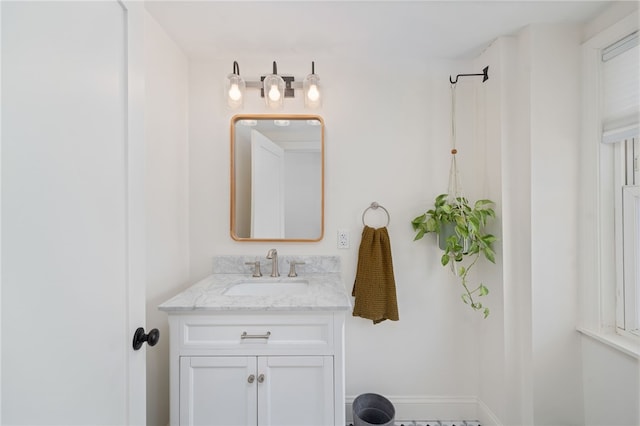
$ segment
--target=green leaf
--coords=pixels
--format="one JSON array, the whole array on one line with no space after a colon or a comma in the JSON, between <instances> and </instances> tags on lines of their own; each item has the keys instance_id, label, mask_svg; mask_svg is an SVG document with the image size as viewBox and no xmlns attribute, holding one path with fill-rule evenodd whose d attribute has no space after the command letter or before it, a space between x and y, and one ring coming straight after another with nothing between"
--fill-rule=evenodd
<instances>
[{"instance_id":1,"label":"green leaf","mask_svg":"<svg viewBox=\"0 0 640 426\"><path fill-rule=\"evenodd\" d=\"M459 269L459 274L457 275L461 276L464 275L464 274L466 270L467 269L463 266L462 265Z\"/></svg>"},{"instance_id":2,"label":"green leaf","mask_svg":"<svg viewBox=\"0 0 640 426\"><path fill-rule=\"evenodd\" d=\"M412 220L412 223L414 227L414 231L421 223L425 222L427 216L426 213L419 216L417 217Z\"/></svg>"},{"instance_id":3,"label":"green leaf","mask_svg":"<svg viewBox=\"0 0 640 426\"><path fill-rule=\"evenodd\" d=\"M479 289L479 296L485 296L489 294L489 291L487 287L482 284L480 284Z\"/></svg>"},{"instance_id":4,"label":"green leaf","mask_svg":"<svg viewBox=\"0 0 640 426\"><path fill-rule=\"evenodd\" d=\"M480 199L475 202L474 207L475 209L484 208L488 208L486 207L496 204L492 201L487 199Z\"/></svg>"},{"instance_id":5,"label":"green leaf","mask_svg":"<svg viewBox=\"0 0 640 426\"><path fill-rule=\"evenodd\" d=\"M469 304L469 298L468 294L464 293L461 296L463 301L465 304Z\"/></svg>"},{"instance_id":6,"label":"green leaf","mask_svg":"<svg viewBox=\"0 0 640 426\"><path fill-rule=\"evenodd\" d=\"M495 254L491 248L487 247L482 251L487 259L493 263L495 263Z\"/></svg>"},{"instance_id":7,"label":"green leaf","mask_svg":"<svg viewBox=\"0 0 640 426\"><path fill-rule=\"evenodd\" d=\"M486 234L481 238L483 242L484 242L488 245L489 245L497 240L497 239L494 235L488 234Z\"/></svg>"},{"instance_id":8,"label":"green leaf","mask_svg":"<svg viewBox=\"0 0 640 426\"><path fill-rule=\"evenodd\" d=\"M450 258L448 254L443 254L441 258L441 263L444 267L445 266L449 263Z\"/></svg>"},{"instance_id":9,"label":"green leaf","mask_svg":"<svg viewBox=\"0 0 640 426\"><path fill-rule=\"evenodd\" d=\"M473 232L478 233L480 228L480 222L477 217L473 216L471 216L468 221L470 226L473 231Z\"/></svg>"},{"instance_id":10,"label":"green leaf","mask_svg":"<svg viewBox=\"0 0 640 426\"><path fill-rule=\"evenodd\" d=\"M435 206L438 207L443 206L441 205L445 204L448 194L441 194L437 196L435 200Z\"/></svg>"},{"instance_id":11,"label":"green leaf","mask_svg":"<svg viewBox=\"0 0 640 426\"><path fill-rule=\"evenodd\" d=\"M425 233L424 229L420 229L416 235L414 239L414 241L422 239Z\"/></svg>"},{"instance_id":12,"label":"green leaf","mask_svg":"<svg viewBox=\"0 0 640 426\"><path fill-rule=\"evenodd\" d=\"M485 308L484 311L484 317L485 319L489 316L490 312L489 308Z\"/></svg>"}]
</instances>

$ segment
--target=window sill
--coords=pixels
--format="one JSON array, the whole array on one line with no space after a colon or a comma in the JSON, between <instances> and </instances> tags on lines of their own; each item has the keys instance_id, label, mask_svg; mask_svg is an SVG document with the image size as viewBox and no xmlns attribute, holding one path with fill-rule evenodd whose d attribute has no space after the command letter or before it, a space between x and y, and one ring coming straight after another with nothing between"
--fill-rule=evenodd
<instances>
[{"instance_id":1,"label":"window sill","mask_svg":"<svg viewBox=\"0 0 640 426\"><path fill-rule=\"evenodd\" d=\"M580 327L578 327L577 331L591 338L622 352L629 356L640 359L640 339L633 337L625 336L614 333L599 332Z\"/></svg>"}]
</instances>

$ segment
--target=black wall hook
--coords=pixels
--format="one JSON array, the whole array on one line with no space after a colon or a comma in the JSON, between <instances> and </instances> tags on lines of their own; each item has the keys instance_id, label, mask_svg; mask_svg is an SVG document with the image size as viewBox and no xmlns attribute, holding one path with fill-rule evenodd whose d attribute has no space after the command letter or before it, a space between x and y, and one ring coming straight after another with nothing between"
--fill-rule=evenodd
<instances>
[{"instance_id":1,"label":"black wall hook","mask_svg":"<svg viewBox=\"0 0 640 426\"><path fill-rule=\"evenodd\" d=\"M482 73L472 74L458 74L454 80L453 80L450 75L450 83L452 84L456 84L458 80L459 77L470 76L483 76L483 78L482 82L484 82L489 79L488 75L488 71L489 67L488 66L484 68Z\"/></svg>"}]
</instances>

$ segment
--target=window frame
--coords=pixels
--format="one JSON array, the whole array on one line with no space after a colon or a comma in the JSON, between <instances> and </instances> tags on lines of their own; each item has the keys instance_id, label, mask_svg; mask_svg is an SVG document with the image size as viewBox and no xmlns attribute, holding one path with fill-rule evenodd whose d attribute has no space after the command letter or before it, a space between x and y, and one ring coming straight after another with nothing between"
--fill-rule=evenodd
<instances>
[{"instance_id":1,"label":"window frame","mask_svg":"<svg viewBox=\"0 0 640 426\"><path fill-rule=\"evenodd\" d=\"M619 244L622 254L622 269L617 282L617 328L619 333L640 337L640 303L638 302L640 289L640 262L638 261L640 245L640 227L638 226L640 213L640 185L624 185L621 194L622 201L621 206L622 211L621 218L622 237ZM634 235L629 229L635 229L635 239L629 237Z\"/></svg>"},{"instance_id":2,"label":"window frame","mask_svg":"<svg viewBox=\"0 0 640 426\"><path fill-rule=\"evenodd\" d=\"M616 229L616 213L613 208L618 197L621 206L622 191L615 192L616 179L616 146L601 144L603 123L601 74L602 70L601 53L603 49L638 29L638 12L636 11L583 43L583 83L582 138L580 147L579 208L581 213L578 218L579 236L577 251L580 283L579 290L579 307L578 330L636 357L640 357L640 336L618 329L618 306L619 277L622 266L620 256L616 257L617 244L621 241L622 229Z\"/></svg>"}]
</instances>

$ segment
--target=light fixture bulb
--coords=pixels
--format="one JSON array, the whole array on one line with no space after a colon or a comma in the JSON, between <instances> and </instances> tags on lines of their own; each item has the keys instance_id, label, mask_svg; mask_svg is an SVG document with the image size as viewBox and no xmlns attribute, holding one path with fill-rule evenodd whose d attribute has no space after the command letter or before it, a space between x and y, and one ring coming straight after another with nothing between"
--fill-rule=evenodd
<instances>
[{"instance_id":1,"label":"light fixture bulb","mask_svg":"<svg viewBox=\"0 0 640 426\"><path fill-rule=\"evenodd\" d=\"M281 94L276 84L273 85L272 84L268 92L269 99L274 102L278 102L281 98Z\"/></svg>"},{"instance_id":2,"label":"light fixture bulb","mask_svg":"<svg viewBox=\"0 0 640 426\"><path fill-rule=\"evenodd\" d=\"M307 95L310 101L314 102L318 100L320 96L320 94L318 88L316 84L311 84L308 90Z\"/></svg>"},{"instance_id":3,"label":"light fixture bulb","mask_svg":"<svg viewBox=\"0 0 640 426\"><path fill-rule=\"evenodd\" d=\"M263 83L263 94L267 107L274 109L279 109L283 107L283 103L285 87L285 83L283 79L276 74L272 74L265 77Z\"/></svg>"},{"instance_id":4,"label":"light fixture bulb","mask_svg":"<svg viewBox=\"0 0 640 426\"><path fill-rule=\"evenodd\" d=\"M229 90L228 95L231 100L236 102L240 100L242 96L242 93L240 89L237 84L231 84L231 86Z\"/></svg>"},{"instance_id":5,"label":"light fixture bulb","mask_svg":"<svg viewBox=\"0 0 640 426\"><path fill-rule=\"evenodd\" d=\"M226 84L225 85L226 91L225 95L227 100L227 105L232 109L241 108L243 105L244 92L246 87L246 83L239 74L239 67L236 61L233 62L233 72L227 76Z\"/></svg>"},{"instance_id":6,"label":"light fixture bulb","mask_svg":"<svg viewBox=\"0 0 640 426\"><path fill-rule=\"evenodd\" d=\"M308 75L305 79L303 83L304 95L304 99L305 107L310 108L317 108L321 106L322 102L320 89L319 84L319 78L315 71L314 63L312 61L312 73Z\"/></svg>"}]
</instances>

